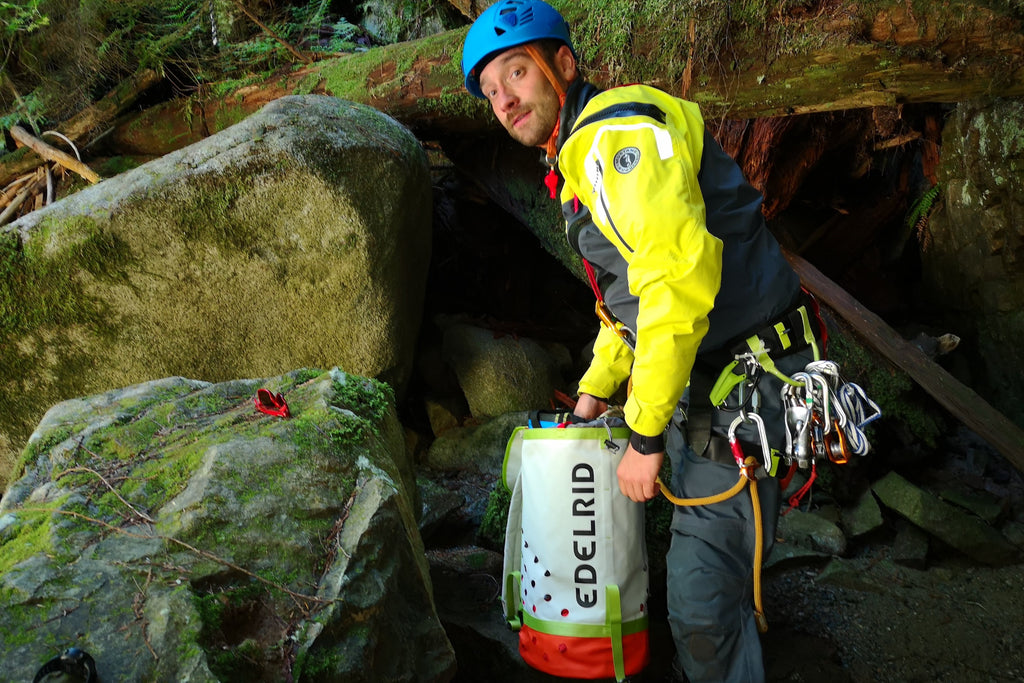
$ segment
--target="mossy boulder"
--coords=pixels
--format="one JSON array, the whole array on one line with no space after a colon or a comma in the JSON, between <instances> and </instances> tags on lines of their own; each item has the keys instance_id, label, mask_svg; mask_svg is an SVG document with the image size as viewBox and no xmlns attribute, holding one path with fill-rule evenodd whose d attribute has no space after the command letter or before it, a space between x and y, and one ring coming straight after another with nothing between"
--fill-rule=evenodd
<instances>
[{"instance_id":1,"label":"mossy boulder","mask_svg":"<svg viewBox=\"0 0 1024 683\"><path fill-rule=\"evenodd\" d=\"M429 572L415 516L415 481L388 385L336 370L300 370L266 380L239 380L216 384L174 377L61 403L51 409L31 437L23 459L24 475L10 486L0 504L0 650L9 680L30 680L40 665L70 645L92 654L103 680L284 680L319 681L447 681L454 675L454 653L436 615ZM261 386L282 394L290 409L289 419L265 415L254 408L253 396Z\"/></svg>"},{"instance_id":2,"label":"mossy boulder","mask_svg":"<svg viewBox=\"0 0 1024 683\"><path fill-rule=\"evenodd\" d=\"M9 456L0 453L0 485L4 484L11 459L48 407L66 399L169 376L186 376L213 382L274 375L300 366L337 367L389 382L401 393L411 369L431 248L431 185L425 152L408 130L375 109L322 95L278 99L245 120L209 138L100 183L4 227L0 238L0 394L10 398L0 420L0 446Z\"/></svg>"}]
</instances>

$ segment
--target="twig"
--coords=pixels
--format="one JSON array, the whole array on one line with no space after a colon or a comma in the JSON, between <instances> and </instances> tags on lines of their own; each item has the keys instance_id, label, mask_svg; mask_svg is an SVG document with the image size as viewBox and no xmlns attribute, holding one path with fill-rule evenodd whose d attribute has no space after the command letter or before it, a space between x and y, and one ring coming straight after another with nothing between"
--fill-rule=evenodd
<instances>
[{"instance_id":1,"label":"twig","mask_svg":"<svg viewBox=\"0 0 1024 683\"><path fill-rule=\"evenodd\" d=\"M130 537L148 540L156 539L176 544L198 555L246 575L270 587L278 590L292 597L296 604L308 613L308 606L300 601L307 601L319 604L328 604L334 601L295 592L282 585L264 578L253 572L209 552L200 549L178 539L160 534L144 535L129 531L84 514L73 511L50 508L37 508L39 511L65 515L82 519L97 524L110 530Z\"/></svg>"},{"instance_id":2,"label":"twig","mask_svg":"<svg viewBox=\"0 0 1024 683\"><path fill-rule=\"evenodd\" d=\"M297 58L306 64L312 63L310 58L299 52L296 48L279 36L259 20L255 15L250 12L240 0L233 0L234 4L251 20L255 23L272 38L278 42L288 50Z\"/></svg>"},{"instance_id":3,"label":"twig","mask_svg":"<svg viewBox=\"0 0 1024 683\"><path fill-rule=\"evenodd\" d=\"M81 471L89 472L99 478L117 498L121 502L134 513L141 518L150 523L155 523L155 520L148 515L138 510L122 497L106 479L105 477L95 470L85 466L76 466L63 471L58 476L54 477L55 481L70 473ZM94 455L88 449L84 449Z\"/></svg>"},{"instance_id":4,"label":"twig","mask_svg":"<svg viewBox=\"0 0 1024 683\"><path fill-rule=\"evenodd\" d=\"M685 99L691 86L692 82L693 63L694 57L696 39L695 34L695 19L692 17L689 23L688 32L690 47L685 69L683 75L681 93L681 97Z\"/></svg>"},{"instance_id":5,"label":"twig","mask_svg":"<svg viewBox=\"0 0 1024 683\"><path fill-rule=\"evenodd\" d=\"M913 130L912 132L897 136L888 140L883 141L876 143L873 147L874 152L899 146L918 139L922 137L921 133Z\"/></svg>"},{"instance_id":6,"label":"twig","mask_svg":"<svg viewBox=\"0 0 1024 683\"><path fill-rule=\"evenodd\" d=\"M0 214L0 225L5 224L17 211L24 202L32 193L30 188L26 188L22 190Z\"/></svg>"}]
</instances>

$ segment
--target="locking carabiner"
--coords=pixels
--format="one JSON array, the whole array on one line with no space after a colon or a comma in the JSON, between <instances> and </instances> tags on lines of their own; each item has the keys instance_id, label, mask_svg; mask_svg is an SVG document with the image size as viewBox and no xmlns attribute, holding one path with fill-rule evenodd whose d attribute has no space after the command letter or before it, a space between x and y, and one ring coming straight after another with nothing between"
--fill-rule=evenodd
<instances>
[{"instance_id":1,"label":"locking carabiner","mask_svg":"<svg viewBox=\"0 0 1024 683\"><path fill-rule=\"evenodd\" d=\"M733 456L743 475L753 482L756 478L756 470L759 464L764 464L766 468L771 464L771 453L763 420L757 413L749 413L742 411L731 423L728 433L728 439ZM756 424L760 439L762 451L762 459L759 463L757 458L746 458L742 450L742 446L736 436L736 432L740 424L748 421Z\"/></svg>"}]
</instances>

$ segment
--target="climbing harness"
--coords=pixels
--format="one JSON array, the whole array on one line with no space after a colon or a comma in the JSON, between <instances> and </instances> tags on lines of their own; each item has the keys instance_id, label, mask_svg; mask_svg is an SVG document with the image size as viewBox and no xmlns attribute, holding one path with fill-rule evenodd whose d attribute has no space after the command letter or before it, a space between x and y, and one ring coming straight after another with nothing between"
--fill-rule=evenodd
<instances>
[{"instance_id":1,"label":"climbing harness","mask_svg":"<svg viewBox=\"0 0 1024 683\"><path fill-rule=\"evenodd\" d=\"M675 505L688 507L712 505L728 499L749 487L755 523L754 606L756 623L761 632L768 630L761 599L761 570L763 550L763 524L756 483L758 467L768 476L777 476L781 463L790 466L779 484L785 490L797 468L811 470L808 480L789 500L790 509L797 506L810 490L817 476L817 460L825 458L836 464L847 463L852 455L865 456L871 449L862 429L881 415L880 409L857 384L842 381L837 363L821 359L828 335L820 319L816 302L810 294L805 292L800 303L776 321L731 347L733 360L724 367L709 394L712 403L721 411L739 413L728 429L728 440L733 457L739 469L739 476L735 486L718 494L699 498L677 498L659 478L657 482L662 494ZM781 398L785 408L786 448L781 453L770 447L763 419L759 413L759 385L765 375L772 375L781 381ZM592 265L584 259L583 263L596 298L596 310L599 317L630 349L635 348L636 334L614 318L604 301ZM814 360L790 377L777 368L776 359L810 348ZM736 431L743 424L752 424L760 442L760 454L745 455ZM735 393L739 399L731 406L727 399Z\"/></svg>"}]
</instances>

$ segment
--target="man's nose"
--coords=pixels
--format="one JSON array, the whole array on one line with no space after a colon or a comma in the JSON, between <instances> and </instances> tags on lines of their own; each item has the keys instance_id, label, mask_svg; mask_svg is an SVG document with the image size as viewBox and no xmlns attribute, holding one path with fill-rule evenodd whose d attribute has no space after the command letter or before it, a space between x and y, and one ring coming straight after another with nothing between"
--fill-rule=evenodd
<instances>
[{"instance_id":1,"label":"man's nose","mask_svg":"<svg viewBox=\"0 0 1024 683\"><path fill-rule=\"evenodd\" d=\"M494 99L500 111L509 111L515 108L518 103L518 97L517 97L507 89L501 87Z\"/></svg>"}]
</instances>

